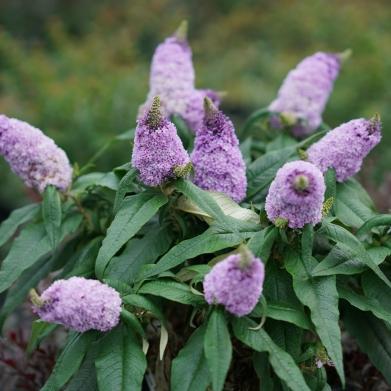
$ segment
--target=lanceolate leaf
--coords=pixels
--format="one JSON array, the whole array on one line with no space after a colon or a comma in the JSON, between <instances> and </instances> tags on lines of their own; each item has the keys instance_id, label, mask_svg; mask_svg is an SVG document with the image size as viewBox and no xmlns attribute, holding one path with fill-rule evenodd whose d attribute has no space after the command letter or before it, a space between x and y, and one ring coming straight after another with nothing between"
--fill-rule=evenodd
<instances>
[{"instance_id":1,"label":"lanceolate leaf","mask_svg":"<svg viewBox=\"0 0 391 391\"><path fill-rule=\"evenodd\" d=\"M173 268L179 265L185 261L203 254L213 253L220 250L238 245L244 240L254 235L254 232L224 233L216 232L212 227L200 235L190 239L181 242L177 245L171 248L159 261L154 267L143 270L141 272L137 279L140 280L156 275Z\"/></svg>"},{"instance_id":2,"label":"lanceolate leaf","mask_svg":"<svg viewBox=\"0 0 391 391\"><path fill-rule=\"evenodd\" d=\"M273 341L263 329L255 330L251 330L250 328L255 326L256 323L246 318L235 318L233 321L233 328L235 336L243 343L258 352L267 352L269 355L269 359L270 363L278 377L283 380L288 388L294 391L310 391L310 390L306 383L300 370L291 356L278 346Z\"/></svg>"},{"instance_id":3,"label":"lanceolate leaf","mask_svg":"<svg viewBox=\"0 0 391 391\"><path fill-rule=\"evenodd\" d=\"M344 311L344 324L348 331L357 341L360 347L369 357L372 363L381 371L388 383L391 383L391 330L389 325L373 316L368 312L359 311L350 306L347 306Z\"/></svg>"},{"instance_id":4,"label":"lanceolate leaf","mask_svg":"<svg viewBox=\"0 0 391 391\"><path fill-rule=\"evenodd\" d=\"M0 292L9 288L24 271L36 263L39 259L51 252L51 246L43 224L30 224L24 229L15 241L9 253L2 263L0 274ZM60 241L75 231L78 227L81 221L81 215L73 215L65 220L61 228L61 232Z\"/></svg>"},{"instance_id":5,"label":"lanceolate leaf","mask_svg":"<svg viewBox=\"0 0 391 391\"><path fill-rule=\"evenodd\" d=\"M208 366L204 353L204 342L206 327L203 325L194 332L172 363L171 376L171 391L205 391L209 385L210 381Z\"/></svg>"},{"instance_id":6,"label":"lanceolate leaf","mask_svg":"<svg viewBox=\"0 0 391 391\"><path fill-rule=\"evenodd\" d=\"M210 376L212 380L213 391L218 391L222 390L224 385L226 376L229 369L232 357L232 345L224 313L221 309L214 309L212 312L208 321L204 342L204 351L208 364Z\"/></svg>"},{"instance_id":7,"label":"lanceolate leaf","mask_svg":"<svg viewBox=\"0 0 391 391\"><path fill-rule=\"evenodd\" d=\"M96 332L87 332L82 334L75 333L71 333L67 343L63 351L56 361L56 364L50 376L41 391L59 391L67 383L74 373L78 370L91 343L96 337Z\"/></svg>"},{"instance_id":8,"label":"lanceolate leaf","mask_svg":"<svg viewBox=\"0 0 391 391\"><path fill-rule=\"evenodd\" d=\"M99 389L101 391L125 391L130 390L141 391L144 375L146 368L146 358L142 350L141 345L135 336L129 329L124 326L119 326L104 336L99 343L99 351L95 362Z\"/></svg>"},{"instance_id":9,"label":"lanceolate leaf","mask_svg":"<svg viewBox=\"0 0 391 391\"><path fill-rule=\"evenodd\" d=\"M105 269L110 260L121 248L125 244L137 233L142 226L152 218L162 205L168 202L167 197L160 193L150 192L145 192L140 194L128 197L124 200L121 207L107 231L107 235L103 242L96 261L96 274L99 278L103 278Z\"/></svg>"},{"instance_id":10,"label":"lanceolate leaf","mask_svg":"<svg viewBox=\"0 0 391 391\"><path fill-rule=\"evenodd\" d=\"M373 204L366 192L355 180L349 179L348 181L338 184L337 189L337 193L335 205L335 212L338 219L344 224L348 226L357 228L374 215Z\"/></svg>"},{"instance_id":11,"label":"lanceolate leaf","mask_svg":"<svg viewBox=\"0 0 391 391\"><path fill-rule=\"evenodd\" d=\"M269 186L275 176L278 169L295 155L296 148L293 146L264 154L256 160L249 166L247 171L248 185L247 198L251 199L256 196L261 197L266 195Z\"/></svg>"},{"instance_id":12,"label":"lanceolate leaf","mask_svg":"<svg viewBox=\"0 0 391 391\"><path fill-rule=\"evenodd\" d=\"M311 319L315 326L316 330L330 357L334 364L343 384L344 382L344 376L342 360L341 335L339 326L338 295L336 287L336 280L335 276L312 278L311 272L317 264L316 260L307 256L303 258L299 255L290 250L286 259L286 267L293 278L293 286L296 294L300 301L311 310Z\"/></svg>"},{"instance_id":13,"label":"lanceolate leaf","mask_svg":"<svg viewBox=\"0 0 391 391\"><path fill-rule=\"evenodd\" d=\"M137 175L137 173L135 169L131 168L120 181L118 189L116 195L114 203L113 210L114 214L116 214L120 208L122 204L123 200L127 193L133 190L135 190L134 181Z\"/></svg>"},{"instance_id":14,"label":"lanceolate leaf","mask_svg":"<svg viewBox=\"0 0 391 391\"><path fill-rule=\"evenodd\" d=\"M204 303L204 301L202 297L193 293L188 285L173 281L169 280L154 280L156 281L151 281L144 284L141 287L138 291L138 293L143 294L151 294L151 295L163 297L169 300L175 301L183 304L194 305L200 305Z\"/></svg>"},{"instance_id":15,"label":"lanceolate leaf","mask_svg":"<svg viewBox=\"0 0 391 391\"><path fill-rule=\"evenodd\" d=\"M53 249L57 246L60 234L60 229L62 216L61 203L60 195L58 191L55 187L50 185L51 186L47 186L44 192L42 206L42 215L46 232L50 242Z\"/></svg>"},{"instance_id":16,"label":"lanceolate leaf","mask_svg":"<svg viewBox=\"0 0 391 391\"><path fill-rule=\"evenodd\" d=\"M352 234L344 228L338 225L325 222L323 222L321 230L318 232L325 234L330 239L336 242L337 246L336 250L333 249L331 253L332 257L327 257L312 270L312 275L314 276L329 275L328 269L335 267L336 263L341 263L340 258L357 262L358 261L364 264L374 271L376 275L384 281L387 285L391 287L391 283L385 275L372 259L361 242ZM338 251L338 258L332 253Z\"/></svg>"},{"instance_id":17,"label":"lanceolate leaf","mask_svg":"<svg viewBox=\"0 0 391 391\"><path fill-rule=\"evenodd\" d=\"M26 206L19 209L14 210L6 220L1 223L0 228L0 246L4 245L8 240L12 238L18 228L18 227L34 218L38 213L40 206L39 204L31 204Z\"/></svg>"},{"instance_id":18,"label":"lanceolate leaf","mask_svg":"<svg viewBox=\"0 0 391 391\"><path fill-rule=\"evenodd\" d=\"M356 236L360 238L362 237L372 229L372 228L380 226L388 226L389 229L391 225L391 215L389 214L385 214L383 215L378 215L373 217L365 222L359 229L356 233Z\"/></svg>"},{"instance_id":19,"label":"lanceolate leaf","mask_svg":"<svg viewBox=\"0 0 391 391\"><path fill-rule=\"evenodd\" d=\"M278 229L274 226L270 226L265 228L261 231L256 233L250 240L248 244L249 249L253 252L254 255L262 259L263 262L266 263L271 253L272 248L274 243L278 236Z\"/></svg>"},{"instance_id":20,"label":"lanceolate leaf","mask_svg":"<svg viewBox=\"0 0 391 391\"><path fill-rule=\"evenodd\" d=\"M56 324L48 323L41 320L37 320L32 323L32 326L31 335L27 348L27 352L30 353L39 345L43 338L47 336L57 328L59 326Z\"/></svg>"}]
</instances>

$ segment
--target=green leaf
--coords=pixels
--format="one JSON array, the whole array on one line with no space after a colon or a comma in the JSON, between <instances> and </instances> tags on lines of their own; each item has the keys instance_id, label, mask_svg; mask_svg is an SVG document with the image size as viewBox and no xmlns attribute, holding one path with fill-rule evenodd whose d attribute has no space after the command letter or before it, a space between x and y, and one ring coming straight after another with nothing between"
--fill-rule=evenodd
<instances>
[{"instance_id":1,"label":"green leaf","mask_svg":"<svg viewBox=\"0 0 391 391\"><path fill-rule=\"evenodd\" d=\"M210 383L208 365L204 355L204 342L206 327L203 325L196 330L191 336L184 347L180 351L176 358L172 361L171 378L171 391L205 391Z\"/></svg>"},{"instance_id":2,"label":"green leaf","mask_svg":"<svg viewBox=\"0 0 391 391\"><path fill-rule=\"evenodd\" d=\"M342 286L338 286L339 297L349 302L353 306L363 311L368 311L372 312L375 316L390 323L391 325L391 314L389 300L389 292L379 292L381 296L382 300L379 300L375 297L368 297L357 293L353 291L347 287Z\"/></svg>"},{"instance_id":3,"label":"green leaf","mask_svg":"<svg viewBox=\"0 0 391 391\"><path fill-rule=\"evenodd\" d=\"M163 297L169 300L178 302L183 304L194 305L201 305L204 303L204 299L200 296L193 293L188 285L173 281L169 280L154 280L156 281L151 281L144 284L141 287L138 291L138 293L143 294L150 294L156 296Z\"/></svg>"},{"instance_id":4,"label":"green leaf","mask_svg":"<svg viewBox=\"0 0 391 391\"><path fill-rule=\"evenodd\" d=\"M54 186L51 185L46 187L43 195L42 208L42 215L46 232L48 237L51 244L52 250L56 247L58 243L60 235L60 229L62 217L61 202L60 195L58 191Z\"/></svg>"},{"instance_id":5,"label":"green leaf","mask_svg":"<svg viewBox=\"0 0 391 391\"><path fill-rule=\"evenodd\" d=\"M253 356L253 365L259 379L260 383L260 390L273 391L275 390L274 385L274 380L272 375L267 353L263 352L263 353L254 351Z\"/></svg>"},{"instance_id":6,"label":"green leaf","mask_svg":"<svg viewBox=\"0 0 391 391\"><path fill-rule=\"evenodd\" d=\"M51 246L43 224L30 224L23 229L18 237L14 242L9 253L2 263L0 273L0 292L2 292L10 287L24 271L33 265L43 257L51 252ZM61 228L60 243L68 235L72 234L80 226L81 219L81 215L73 215L65 219Z\"/></svg>"},{"instance_id":7,"label":"green leaf","mask_svg":"<svg viewBox=\"0 0 391 391\"><path fill-rule=\"evenodd\" d=\"M343 183L339 183L337 186L337 193L335 205L335 213L337 218L346 226L357 228L361 226L369 219L374 216L373 204L370 198L362 187L354 179L350 179Z\"/></svg>"},{"instance_id":8,"label":"green leaf","mask_svg":"<svg viewBox=\"0 0 391 391\"><path fill-rule=\"evenodd\" d=\"M254 255L260 258L265 263L267 262L270 256L273 245L278 236L278 229L274 226L269 226L262 230L263 231L258 232L249 240L248 244L248 248L252 251Z\"/></svg>"},{"instance_id":9,"label":"green leaf","mask_svg":"<svg viewBox=\"0 0 391 391\"><path fill-rule=\"evenodd\" d=\"M391 292L390 288L373 273L369 271L362 275L361 283L364 293L373 303L374 307L384 311L391 316L391 304L390 299ZM378 315L374 313L376 316Z\"/></svg>"},{"instance_id":10,"label":"green leaf","mask_svg":"<svg viewBox=\"0 0 391 391\"><path fill-rule=\"evenodd\" d=\"M121 312L121 318L124 322L130 326L130 328L142 336L146 336L143 328L137 317L132 313L126 310L127 309L122 309Z\"/></svg>"},{"instance_id":11,"label":"green leaf","mask_svg":"<svg viewBox=\"0 0 391 391\"><path fill-rule=\"evenodd\" d=\"M121 248L125 244L138 232L141 227L153 217L162 205L166 204L168 200L166 196L160 193L150 192L143 192L143 193L125 198L121 207L107 231L107 235L103 242L96 261L96 274L98 278L103 278L105 269L111 259Z\"/></svg>"},{"instance_id":12,"label":"green leaf","mask_svg":"<svg viewBox=\"0 0 391 391\"><path fill-rule=\"evenodd\" d=\"M127 244L123 252L118 256L111 259L104 273L104 278L111 279L118 279L129 283L133 283L142 266L149 263L154 263L158 257L165 253L169 249L173 239L173 234L169 227L156 224L149 226L146 233L141 239L135 238L131 239Z\"/></svg>"},{"instance_id":13,"label":"green leaf","mask_svg":"<svg viewBox=\"0 0 391 391\"><path fill-rule=\"evenodd\" d=\"M91 343L96 336L96 332L87 332L82 334L74 333L70 333L67 343L58 359L57 358L56 364L50 376L41 391L54 391L61 390L63 386L67 383L74 373L78 370Z\"/></svg>"},{"instance_id":14,"label":"green leaf","mask_svg":"<svg viewBox=\"0 0 391 391\"><path fill-rule=\"evenodd\" d=\"M238 245L244 240L254 235L254 232L226 233L216 232L213 226L200 235L184 241L173 247L161 258L157 264L150 268L142 270L137 280L141 280L149 277L154 276L171 269L190 259L194 258L202 254L209 254L220 250Z\"/></svg>"},{"instance_id":15,"label":"green leaf","mask_svg":"<svg viewBox=\"0 0 391 391\"><path fill-rule=\"evenodd\" d=\"M391 215L389 214L384 214L382 215L378 215L371 218L364 223L359 229L356 233L356 237L360 238L364 237L366 233L370 232L373 228L380 226L390 226L391 224Z\"/></svg>"},{"instance_id":16,"label":"green leaf","mask_svg":"<svg viewBox=\"0 0 391 391\"><path fill-rule=\"evenodd\" d=\"M248 168L247 174L248 182L247 198L252 200L256 195L263 198L266 194L270 184L274 178L279 168L289 160L291 160L294 156L297 149L293 146L270 152L263 155L254 161Z\"/></svg>"},{"instance_id":17,"label":"green leaf","mask_svg":"<svg viewBox=\"0 0 391 391\"><path fill-rule=\"evenodd\" d=\"M236 337L243 343L258 352L267 352L269 355L269 361L278 377L283 380L288 387L294 391L310 391L310 390L306 383L300 370L291 356L273 342L264 329L255 330L251 330L250 327L254 327L256 323L246 318L235 318L233 321L233 330Z\"/></svg>"},{"instance_id":18,"label":"green leaf","mask_svg":"<svg viewBox=\"0 0 391 391\"><path fill-rule=\"evenodd\" d=\"M40 208L40 204L31 204L26 206L19 209L14 210L6 220L1 223L0 228L0 247L4 245L8 240L12 238L18 228L23 224L33 219L37 215Z\"/></svg>"},{"instance_id":19,"label":"green leaf","mask_svg":"<svg viewBox=\"0 0 391 391\"><path fill-rule=\"evenodd\" d=\"M137 173L135 169L131 168L124 176L119 183L118 189L116 193L113 209L113 213L116 214L120 208L125 197L128 192L134 191L136 190L135 188L134 181L137 176Z\"/></svg>"},{"instance_id":20,"label":"green leaf","mask_svg":"<svg viewBox=\"0 0 391 391\"><path fill-rule=\"evenodd\" d=\"M38 347L41 341L45 338L59 326L56 324L48 323L41 320L37 320L32 323L32 329L30 339L27 348L27 352L30 353Z\"/></svg>"},{"instance_id":21,"label":"green leaf","mask_svg":"<svg viewBox=\"0 0 391 391\"><path fill-rule=\"evenodd\" d=\"M87 353L85 358L78 371L72 378L66 386L64 391L97 391L98 389L95 366L95 361L97 353L97 345L95 342L90 348Z\"/></svg>"},{"instance_id":22,"label":"green leaf","mask_svg":"<svg viewBox=\"0 0 391 391\"><path fill-rule=\"evenodd\" d=\"M391 283L385 275L372 259L361 242L352 234L344 228L334 224L323 222L321 229L318 232L326 235L330 239L336 242L336 245L325 259L316 266L312 271L312 276L319 276L330 275L335 266L345 262L353 262L354 266L357 266L357 261L369 267L380 278L389 286L391 287Z\"/></svg>"},{"instance_id":23,"label":"green leaf","mask_svg":"<svg viewBox=\"0 0 391 391\"><path fill-rule=\"evenodd\" d=\"M334 364L343 384L344 382L344 376L342 359L341 334L339 326L338 295L335 276L313 278L311 274L317 263L315 259L306 255L304 258L290 249L285 262L287 270L293 276L293 287L296 294L300 301L311 310L311 319L321 340Z\"/></svg>"},{"instance_id":24,"label":"green leaf","mask_svg":"<svg viewBox=\"0 0 391 391\"><path fill-rule=\"evenodd\" d=\"M334 169L333 168L329 168L324 175L325 179L326 189L325 196L325 200L326 200L332 196L335 201L336 197L337 190L336 177L336 173Z\"/></svg>"},{"instance_id":25,"label":"green leaf","mask_svg":"<svg viewBox=\"0 0 391 391\"><path fill-rule=\"evenodd\" d=\"M297 326L308 330L312 330L313 328L304 311L300 310L296 307L292 307L286 304L274 303L268 303L266 309L265 313L266 317L291 323Z\"/></svg>"},{"instance_id":26,"label":"green leaf","mask_svg":"<svg viewBox=\"0 0 391 391\"><path fill-rule=\"evenodd\" d=\"M107 188L111 190L117 191L119 184L119 180L117 176L112 172L104 173L98 172L94 172L78 177L74 183L72 187L72 193L77 194L81 193L87 189L91 187L98 186Z\"/></svg>"},{"instance_id":27,"label":"green leaf","mask_svg":"<svg viewBox=\"0 0 391 391\"><path fill-rule=\"evenodd\" d=\"M389 325L370 314L370 313L357 310L350 306L348 306L344 311L343 321L348 332L356 339L361 350L367 354L374 365L381 371L388 383L391 383L391 330Z\"/></svg>"},{"instance_id":28,"label":"green leaf","mask_svg":"<svg viewBox=\"0 0 391 391\"><path fill-rule=\"evenodd\" d=\"M134 334L127 328L123 326L119 326L104 336L99 343L99 350L95 364L97 373L98 385L100 391L109 391L113 390L118 391L137 390L141 391L142 387L142 383L147 365L145 355L142 350L141 346Z\"/></svg>"},{"instance_id":29,"label":"green leaf","mask_svg":"<svg viewBox=\"0 0 391 391\"><path fill-rule=\"evenodd\" d=\"M221 309L214 309L211 314L207 324L206 332L204 340L204 350L209 369L210 376L212 380L213 391L218 391L223 390L225 381L230 365L232 357L232 345L224 313Z\"/></svg>"}]
</instances>

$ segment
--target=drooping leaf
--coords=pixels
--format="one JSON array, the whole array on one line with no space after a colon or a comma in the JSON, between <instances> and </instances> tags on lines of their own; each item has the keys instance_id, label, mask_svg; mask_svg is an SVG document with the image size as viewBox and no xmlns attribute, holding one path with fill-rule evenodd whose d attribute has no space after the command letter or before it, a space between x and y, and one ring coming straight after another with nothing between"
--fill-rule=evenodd
<instances>
[{"instance_id":1,"label":"drooping leaf","mask_svg":"<svg viewBox=\"0 0 391 391\"><path fill-rule=\"evenodd\" d=\"M315 276L330 275L329 269L333 268L337 265L345 261L353 261L356 267L358 262L360 262L368 267L391 288L391 283L385 275L372 259L361 242L356 237L343 227L331 223L323 222L321 229L318 232L323 234L332 240L336 242L336 246L331 251L329 255L312 270L312 275Z\"/></svg>"},{"instance_id":2,"label":"drooping leaf","mask_svg":"<svg viewBox=\"0 0 391 391\"><path fill-rule=\"evenodd\" d=\"M251 330L250 328L255 326L256 323L246 318L235 318L233 321L233 328L235 336L243 343L258 352L268 352L270 363L278 377L283 380L286 385L293 391L310 391L299 368L291 356L277 345L263 329L255 330Z\"/></svg>"},{"instance_id":3,"label":"drooping leaf","mask_svg":"<svg viewBox=\"0 0 391 391\"><path fill-rule=\"evenodd\" d=\"M207 324L206 332L204 340L204 350L209 369L210 377L212 380L213 391L218 391L222 390L224 386L226 376L229 369L232 357L232 345L225 317L223 311L220 309L214 309L211 314Z\"/></svg>"},{"instance_id":4,"label":"drooping leaf","mask_svg":"<svg viewBox=\"0 0 391 391\"><path fill-rule=\"evenodd\" d=\"M161 279L157 280L144 283L138 291L138 293L143 294L149 294L166 298L166 299L189 305L201 305L205 302L202 297L193 293L188 285L177 282L170 280L166 280Z\"/></svg>"},{"instance_id":5,"label":"drooping leaf","mask_svg":"<svg viewBox=\"0 0 391 391\"><path fill-rule=\"evenodd\" d=\"M195 331L173 361L171 371L171 391L205 391L209 385L210 381L208 366L204 353L204 341L206 329L205 324Z\"/></svg>"},{"instance_id":6,"label":"drooping leaf","mask_svg":"<svg viewBox=\"0 0 391 391\"><path fill-rule=\"evenodd\" d=\"M348 332L356 339L361 350L365 352L369 357L372 363L381 371L388 383L391 383L391 331L390 326L383 321L378 319L368 312L359 311L348 305L344 310L344 317L343 318L344 324Z\"/></svg>"},{"instance_id":7,"label":"drooping leaf","mask_svg":"<svg viewBox=\"0 0 391 391\"><path fill-rule=\"evenodd\" d=\"M91 343L96 337L96 332L87 332L82 334L76 333L71 333L69 336L68 341L61 354L56 361L56 364L50 376L41 391L60 391L62 388L79 368Z\"/></svg>"},{"instance_id":8,"label":"drooping leaf","mask_svg":"<svg viewBox=\"0 0 391 391\"><path fill-rule=\"evenodd\" d=\"M374 216L373 203L368 195L358 182L353 179L349 179L346 182L337 184L337 189L335 205L335 213L338 219L344 224L350 227L358 228L367 220Z\"/></svg>"},{"instance_id":9,"label":"drooping leaf","mask_svg":"<svg viewBox=\"0 0 391 391\"><path fill-rule=\"evenodd\" d=\"M359 294L355 292L347 287L343 286L338 286L339 297L349 302L353 306L363 311L368 311L372 312L375 316L390 323L391 325L391 314L389 300L389 295L382 294L384 300L378 300L374 297Z\"/></svg>"},{"instance_id":10,"label":"drooping leaf","mask_svg":"<svg viewBox=\"0 0 391 391\"><path fill-rule=\"evenodd\" d=\"M334 364L343 384L344 382L344 376L342 360L341 333L339 326L338 295L335 276L320 277L314 278L311 273L318 263L316 260L309 256L302 257L298 254L290 250L286 255L285 265L288 271L293 277L293 287L296 294L300 301L311 310L311 319L321 340Z\"/></svg>"},{"instance_id":11,"label":"drooping leaf","mask_svg":"<svg viewBox=\"0 0 391 391\"><path fill-rule=\"evenodd\" d=\"M126 197L121 207L107 231L107 235L104 239L96 261L96 274L99 278L103 278L105 269L111 259L121 248L125 244L138 232L140 228L154 216L161 206L168 202L167 197L160 193L152 192L145 192L134 196Z\"/></svg>"},{"instance_id":12,"label":"drooping leaf","mask_svg":"<svg viewBox=\"0 0 391 391\"><path fill-rule=\"evenodd\" d=\"M368 220L360 227L356 233L357 238L361 238L366 235L365 234L369 232L374 228L380 226L386 226L390 227L391 225L391 215L389 214L385 214L381 215L377 215L373 217Z\"/></svg>"},{"instance_id":13,"label":"drooping leaf","mask_svg":"<svg viewBox=\"0 0 391 391\"><path fill-rule=\"evenodd\" d=\"M313 328L304 311L295 307L290 306L286 304L272 303L274 304L268 303L265 313L266 317L291 323L297 326L308 330L312 330Z\"/></svg>"},{"instance_id":14,"label":"drooping leaf","mask_svg":"<svg viewBox=\"0 0 391 391\"><path fill-rule=\"evenodd\" d=\"M37 215L40 208L40 204L31 204L26 206L19 209L14 210L6 220L1 223L0 228L0 246L3 246L8 240L12 238L18 228L23 224L33 219Z\"/></svg>"},{"instance_id":15,"label":"drooping leaf","mask_svg":"<svg viewBox=\"0 0 391 391\"><path fill-rule=\"evenodd\" d=\"M42 215L46 232L50 242L53 250L57 246L60 236L60 229L62 217L61 201L59 191L53 186L51 185L46 187L43 195L42 208Z\"/></svg>"},{"instance_id":16,"label":"drooping leaf","mask_svg":"<svg viewBox=\"0 0 391 391\"><path fill-rule=\"evenodd\" d=\"M125 391L130 390L141 391L142 387L142 383L147 364L145 355L142 350L141 345L131 330L124 326L119 326L104 336L99 343L99 349L95 363L99 390L104 391L108 390Z\"/></svg>"},{"instance_id":17,"label":"drooping leaf","mask_svg":"<svg viewBox=\"0 0 391 391\"><path fill-rule=\"evenodd\" d=\"M44 256L50 253L51 246L43 224L30 224L25 228L14 242L13 246L1 265L0 276L0 292L2 292L10 287L25 270L32 266ZM81 215L72 215L65 219L61 227L60 243L67 236L76 231L81 221Z\"/></svg>"},{"instance_id":18,"label":"drooping leaf","mask_svg":"<svg viewBox=\"0 0 391 391\"><path fill-rule=\"evenodd\" d=\"M158 257L166 252L169 248L173 240L173 234L169 227L167 226L152 225L141 239L133 238L127 244L123 252L118 256L112 258L107 267L104 274L104 278L122 280L128 283L132 283L134 281L142 266L149 263L154 263Z\"/></svg>"},{"instance_id":19,"label":"drooping leaf","mask_svg":"<svg viewBox=\"0 0 391 391\"><path fill-rule=\"evenodd\" d=\"M185 261L203 254L213 253L220 250L238 245L244 240L254 235L254 232L226 233L216 232L213 227L212 227L200 235L184 241L173 247L161 258L157 264L150 268L146 269L142 269L137 279L140 280L156 275L171 269L179 265Z\"/></svg>"}]
</instances>

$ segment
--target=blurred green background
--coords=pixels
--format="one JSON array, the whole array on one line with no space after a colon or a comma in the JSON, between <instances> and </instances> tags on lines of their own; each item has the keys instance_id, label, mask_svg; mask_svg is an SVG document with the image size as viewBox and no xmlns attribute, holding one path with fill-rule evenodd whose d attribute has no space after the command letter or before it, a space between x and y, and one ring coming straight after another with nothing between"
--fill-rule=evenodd
<instances>
[{"instance_id":1,"label":"blurred green background","mask_svg":"<svg viewBox=\"0 0 391 391\"><path fill-rule=\"evenodd\" d=\"M73 162L85 163L108 139L134 126L138 105L144 101L148 88L149 63L156 45L173 32L182 19L189 19L189 40L192 47L198 87L205 87L228 92L222 108L233 117L238 128L252 111L270 102L289 69L304 57L318 50L333 51L353 50L353 56L344 66L324 116L326 122L333 126L353 118L381 113L384 124L384 140L366 162L363 180L376 196L378 204L383 209L389 207L390 178L388 172L390 164L391 118L391 2L387 0L300 0L260 1L200 0L196 1L158 0L145 1L139 0L0 0L0 112L27 121L43 130L65 149ZM11 174L2 159L0 165L0 207L5 215L10 208L23 204L28 194L18 179ZM129 144L123 142L117 144L97 162L97 169L106 170L129 160Z\"/></svg>"}]
</instances>

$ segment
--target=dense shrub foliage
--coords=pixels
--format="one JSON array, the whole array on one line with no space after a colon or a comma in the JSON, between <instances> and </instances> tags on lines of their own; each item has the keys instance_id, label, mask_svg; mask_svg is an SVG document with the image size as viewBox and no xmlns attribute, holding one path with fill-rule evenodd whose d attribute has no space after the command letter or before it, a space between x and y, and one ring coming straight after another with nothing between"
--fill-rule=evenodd
<instances>
[{"instance_id":1,"label":"dense shrub foliage","mask_svg":"<svg viewBox=\"0 0 391 391\"><path fill-rule=\"evenodd\" d=\"M279 109L274 104L251 115L242 130L240 145L232 122L218 107L220 97L212 102L211 93L195 89L190 48L181 30L159 45L152 63L150 88L160 94L149 98L138 114L137 126L116 138L132 150L132 159L108 172L92 172L92 165L73 166L73 181L64 187L57 174L70 169L62 151L52 143L49 155L40 149L48 141L33 141L28 135L37 131L41 140L48 138L25 123L0 116L0 152L24 182L42 194L42 201L14 211L0 227L0 245L9 248L0 268L0 292L7 292L0 312L1 323L29 296L32 310L41 318L33 322L29 349L34 349L59 326L69 330L65 345L43 390L141 390L143 382L157 384L158 389L185 390L261 389L270 390L330 390L328 375L337 375L342 386L346 385L340 329L352 335L384 377L391 383L391 313L388 299L391 289L389 261L391 216L378 214L368 194L354 178L367 154L381 139L380 117L350 121L331 131L321 118L343 58L339 54L317 53L302 60L286 78L278 94ZM166 56L157 55L168 48Z\"/></svg>"}]
</instances>

